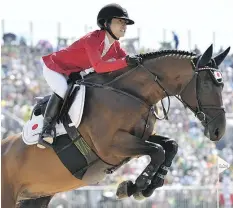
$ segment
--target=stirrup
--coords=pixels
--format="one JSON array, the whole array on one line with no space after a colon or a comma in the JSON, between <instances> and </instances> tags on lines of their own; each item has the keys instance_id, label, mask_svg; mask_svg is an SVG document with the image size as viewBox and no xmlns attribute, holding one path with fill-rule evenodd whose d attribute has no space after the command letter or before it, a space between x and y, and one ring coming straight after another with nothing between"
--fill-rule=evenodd
<instances>
[{"instance_id":1,"label":"stirrup","mask_svg":"<svg viewBox=\"0 0 233 208\"><path fill-rule=\"evenodd\" d=\"M51 137L47 137L43 138L41 133L37 144L37 146L38 148L45 149L46 147L51 148L53 148L53 144L52 146L54 139L51 135Z\"/></svg>"}]
</instances>

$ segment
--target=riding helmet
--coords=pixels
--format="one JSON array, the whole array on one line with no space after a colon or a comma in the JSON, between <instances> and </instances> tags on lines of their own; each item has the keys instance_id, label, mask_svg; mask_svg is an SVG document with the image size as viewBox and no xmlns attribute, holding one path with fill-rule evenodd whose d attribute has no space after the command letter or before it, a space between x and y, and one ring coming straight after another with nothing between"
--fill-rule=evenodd
<instances>
[{"instance_id":1,"label":"riding helmet","mask_svg":"<svg viewBox=\"0 0 233 208\"><path fill-rule=\"evenodd\" d=\"M97 18L97 22L98 26L102 29L106 29L104 25L105 22L109 21L114 18L117 18L126 20L127 25L131 25L134 24L134 21L129 18L127 10L123 8L119 5L114 3L115 4L109 4L103 7L99 12Z\"/></svg>"}]
</instances>

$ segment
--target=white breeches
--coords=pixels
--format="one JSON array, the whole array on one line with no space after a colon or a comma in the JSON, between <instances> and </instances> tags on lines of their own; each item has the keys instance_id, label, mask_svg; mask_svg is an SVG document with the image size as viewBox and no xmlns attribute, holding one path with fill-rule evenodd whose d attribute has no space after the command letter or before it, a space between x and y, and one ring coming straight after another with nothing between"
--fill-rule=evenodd
<instances>
[{"instance_id":1,"label":"white breeches","mask_svg":"<svg viewBox=\"0 0 233 208\"><path fill-rule=\"evenodd\" d=\"M66 77L63 75L52 70L51 70L44 65L43 66L43 75L48 84L52 90L54 92L62 98L64 99L65 95L66 92L68 87Z\"/></svg>"}]
</instances>

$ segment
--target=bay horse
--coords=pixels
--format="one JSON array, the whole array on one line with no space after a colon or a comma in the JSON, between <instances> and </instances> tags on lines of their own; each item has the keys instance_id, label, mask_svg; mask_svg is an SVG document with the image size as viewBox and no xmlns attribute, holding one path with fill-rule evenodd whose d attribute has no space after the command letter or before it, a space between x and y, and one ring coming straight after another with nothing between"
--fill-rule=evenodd
<instances>
[{"instance_id":1,"label":"bay horse","mask_svg":"<svg viewBox=\"0 0 233 208\"><path fill-rule=\"evenodd\" d=\"M155 122L159 118L154 104L166 97L175 96L193 112L204 126L206 136L212 141L219 141L225 132L226 121L222 98L223 81L218 67L228 54L229 48L212 59L213 48L212 44L203 55L198 55L185 51L167 50L138 55L143 58L143 64L135 67L128 67L115 72L104 74L91 74L79 83L86 86L86 98L83 117L78 130L88 146L99 158L97 162L86 169L79 180L65 167L52 148L40 149L33 145L26 145L22 140L22 134L14 135L2 140L2 207L6 208L21 207L47 207L51 197L57 193L71 190L91 184L94 177L95 183L103 179L105 175L99 174L102 162L113 167L123 165L122 161L128 161L133 158L149 154L151 161L134 182L127 181L120 184L117 191L117 196L121 198L133 195L137 198L150 196L156 188L162 186L169 167L178 150L178 144L172 139L157 135L152 135ZM64 141L69 138L67 134L57 137L57 141ZM70 162L80 159L71 155ZM83 160L79 160L81 169L81 163L88 164ZM166 118L168 111L163 108L164 113Z\"/></svg>"}]
</instances>

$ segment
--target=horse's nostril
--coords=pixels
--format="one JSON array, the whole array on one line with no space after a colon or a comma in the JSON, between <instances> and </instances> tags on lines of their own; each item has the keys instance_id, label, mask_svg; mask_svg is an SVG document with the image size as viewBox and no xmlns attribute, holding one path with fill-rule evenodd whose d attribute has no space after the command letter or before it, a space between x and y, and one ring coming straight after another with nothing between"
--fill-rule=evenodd
<instances>
[{"instance_id":1,"label":"horse's nostril","mask_svg":"<svg viewBox=\"0 0 233 208\"><path fill-rule=\"evenodd\" d=\"M214 133L216 136L217 138L219 135L219 129L217 127Z\"/></svg>"}]
</instances>

